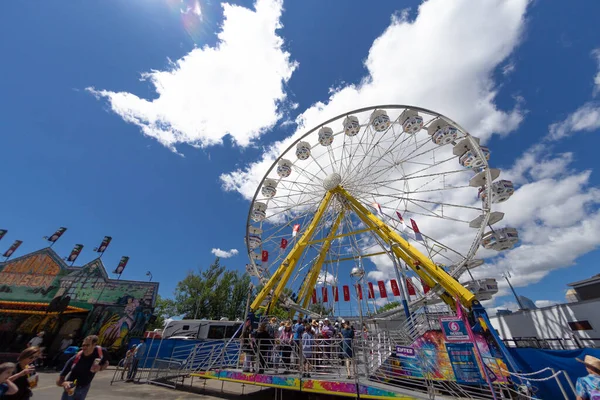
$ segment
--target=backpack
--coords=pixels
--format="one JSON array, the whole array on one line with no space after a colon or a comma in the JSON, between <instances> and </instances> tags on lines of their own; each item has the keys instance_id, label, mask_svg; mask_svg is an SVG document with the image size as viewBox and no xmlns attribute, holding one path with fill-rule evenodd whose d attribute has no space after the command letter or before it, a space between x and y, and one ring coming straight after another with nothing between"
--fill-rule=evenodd
<instances>
[{"instance_id":1,"label":"backpack","mask_svg":"<svg viewBox=\"0 0 600 400\"><path fill-rule=\"evenodd\" d=\"M81 357L83 354L83 349L76 354L76 355L71 366L71 371L73 370L81 358ZM101 348L101 346L97 346L95 347L98 353L100 359L101 358L102 360L103 356L102 346Z\"/></svg>"}]
</instances>

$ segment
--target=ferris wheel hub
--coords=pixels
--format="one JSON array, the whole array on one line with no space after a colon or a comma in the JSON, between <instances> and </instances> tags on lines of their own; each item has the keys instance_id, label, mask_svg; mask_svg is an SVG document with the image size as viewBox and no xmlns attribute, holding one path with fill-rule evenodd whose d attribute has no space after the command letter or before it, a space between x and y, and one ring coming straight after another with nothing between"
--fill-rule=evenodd
<instances>
[{"instance_id":1,"label":"ferris wheel hub","mask_svg":"<svg viewBox=\"0 0 600 400\"><path fill-rule=\"evenodd\" d=\"M332 190L339 186L342 180L341 175L338 173L334 172L327 176L323 181L323 187L328 191Z\"/></svg>"}]
</instances>

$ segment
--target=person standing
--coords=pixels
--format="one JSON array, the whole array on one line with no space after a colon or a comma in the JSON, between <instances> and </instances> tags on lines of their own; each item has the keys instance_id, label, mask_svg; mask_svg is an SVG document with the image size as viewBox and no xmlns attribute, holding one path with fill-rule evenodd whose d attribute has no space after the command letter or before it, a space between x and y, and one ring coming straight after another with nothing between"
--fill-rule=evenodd
<instances>
[{"instance_id":1,"label":"person standing","mask_svg":"<svg viewBox=\"0 0 600 400\"><path fill-rule=\"evenodd\" d=\"M16 366L14 363L6 363L0 364L0 399L4 398L6 394L7 395L11 395L17 393L18 389L16 385L9 379L14 373Z\"/></svg>"},{"instance_id":2,"label":"person standing","mask_svg":"<svg viewBox=\"0 0 600 400\"><path fill-rule=\"evenodd\" d=\"M18 390L15 394L5 396L6 399L15 400L28 400L32 395L31 386L35 386L37 382L37 376L35 373L35 369L33 365L40 355L40 349L37 347L29 347L19 354L17 363L14 375L10 376L9 380L14 383ZM30 376L32 384L30 384Z\"/></svg>"},{"instance_id":3,"label":"person standing","mask_svg":"<svg viewBox=\"0 0 600 400\"><path fill-rule=\"evenodd\" d=\"M340 332L342 339L342 355L345 361L347 372L347 378L350 379L352 378L351 370L353 357L353 347L354 331L348 326L350 324L344 323Z\"/></svg>"},{"instance_id":4,"label":"person standing","mask_svg":"<svg viewBox=\"0 0 600 400\"><path fill-rule=\"evenodd\" d=\"M304 331L302 335L302 354L304 358L304 365L302 377L310 377L311 363L312 357L313 355L314 339L312 327L307 323Z\"/></svg>"},{"instance_id":5,"label":"person standing","mask_svg":"<svg viewBox=\"0 0 600 400\"><path fill-rule=\"evenodd\" d=\"M29 340L29 342L27 344L28 347L42 347L43 342L45 333L44 331L40 331L36 336Z\"/></svg>"},{"instance_id":6,"label":"person standing","mask_svg":"<svg viewBox=\"0 0 600 400\"><path fill-rule=\"evenodd\" d=\"M243 372L252 372L252 357L253 353L251 336L252 330L252 323L250 319L246 319L241 335L243 359Z\"/></svg>"},{"instance_id":7,"label":"person standing","mask_svg":"<svg viewBox=\"0 0 600 400\"><path fill-rule=\"evenodd\" d=\"M72 345L73 341L73 335L71 334L62 339L58 351L52 360L52 365L54 368L57 364L59 359L63 353L68 347Z\"/></svg>"},{"instance_id":8,"label":"person standing","mask_svg":"<svg viewBox=\"0 0 600 400\"><path fill-rule=\"evenodd\" d=\"M146 354L147 346L143 337L140 342L136 347L133 354L133 359L129 370L127 382L133 382L135 378L138 368L140 361L144 359Z\"/></svg>"},{"instance_id":9,"label":"person standing","mask_svg":"<svg viewBox=\"0 0 600 400\"><path fill-rule=\"evenodd\" d=\"M577 400L595 400L600 399L600 359L586 354L584 360L577 359L577 361L582 362L585 366L588 373L587 376L578 378L576 385Z\"/></svg>"},{"instance_id":10,"label":"person standing","mask_svg":"<svg viewBox=\"0 0 600 400\"><path fill-rule=\"evenodd\" d=\"M258 373L260 374L264 373L264 369L267 368L267 364L268 356L270 352L272 339L269 334L267 330L267 323L261 323L255 333L254 337L256 341L257 348L258 354Z\"/></svg>"},{"instance_id":11,"label":"person standing","mask_svg":"<svg viewBox=\"0 0 600 400\"><path fill-rule=\"evenodd\" d=\"M282 358L283 362L286 372L291 368L291 358L293 339L292 327L289 321L285 324L284 328L279 337L281 349Z\"/></svg>"},{"instance_id":12,"label":"person standing","mask_svg":"<svg viewBox=\"0 0 600 400\"><path fill-rule=\"evenodd\" d=\"M82 348L77 354L67 361L56 382L57 386L63 387L64 391L62 395L62 400L85 400L91 385L92 380L97 372L105 370L109 365L108 355L106 350L97 345L98 341L98 336L92 335L83 339Z\"/></svg>"},{"instance_id":13,"label":"person standing","mask_svg":"<svg viewBox=\"0 0 600 400\"><path fill-rule=\"evenodd\" d=\"M298 369L301 370L302 368L302 363L301 348L302 350L301 341L305 328L304 325L308 322L305 320L303 321L299 320L293 325L292 331L293 331L294 348L296 359L297 364L298 362Z\"/></svg>"}]
</instances>

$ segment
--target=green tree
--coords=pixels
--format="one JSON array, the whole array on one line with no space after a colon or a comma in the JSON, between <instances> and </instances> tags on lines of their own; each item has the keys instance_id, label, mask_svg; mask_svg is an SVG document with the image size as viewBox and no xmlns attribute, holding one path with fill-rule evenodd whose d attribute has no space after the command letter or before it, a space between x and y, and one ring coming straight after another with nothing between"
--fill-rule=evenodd
<instances>
[{"instance_id":1,"label":"green tree","mask_svg":"<svg viewBox=\"0 0 600 400\"><path fill-rule=\"evenodd\" d=\"M400 306L400 303L397 301L392 301L394 302L390 302L378 308L378 312L376 313L382 313L389 310L396 308Z\"/></svg>"},{"instance_id":2,"label":"green tree","mask_svg":"<svg viewBox=\"0 0 600 400\"><path fill-rule=\"evenodd\" d=\"M328 307L329 306L324 303L320 301L318 302L310 305L309 308L310 311L320 314L322 316L326 316L331 314L332 310L332 309Z\"/></svg>"},{"instance_id":3,"label":"green tree","mask_svg":"<svg viewBox=\"0 0 600 400\"><path fill-rule=\"evenodd\" d=\"M221 265L218 257L207 269L196 272L190 271L184 279L179 282L175 290L175 301L178 315L184 315L184 318L197 318L218 319L225 317L230 319L243 318L245 310L247 296L250 289L250 277L246 274L240 274L235 271L229 271L226 267Z\"/></svg>"},{"instance_id":4,"label":"green tree","mask_svg":"<svg viewBox=\"0 0 600 400\"><path fill-rule=\"evenodd\" d=\"M156 329L164 329L165 320L177 314L177 308L173 300L169 299L163 298L159 295L157 296L155 307L153 314L158 318L152 323L148 324L146 330L150 331Z\"/></svg>"}]
</instances>

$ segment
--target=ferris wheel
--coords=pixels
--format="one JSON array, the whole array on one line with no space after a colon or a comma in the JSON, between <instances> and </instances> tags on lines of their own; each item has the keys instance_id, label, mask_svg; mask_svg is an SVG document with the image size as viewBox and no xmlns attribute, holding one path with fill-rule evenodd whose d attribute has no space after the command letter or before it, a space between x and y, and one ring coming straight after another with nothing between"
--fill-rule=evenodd
<instances>
[{"instance_id":1,"label":"ferris wheel","mask_svg":"<svg viewBox=\"0 0 600 400\"><path fill-rule=\"evenodd\" d=\"M388 287L393 279L406 294L413 282L413 296L407 296L413 306L444 301L450 304L456 297L468 307L474 299L485 300L494 293L494 281L473 279L470 271L484 263L475 256L481 246L488 253L512 248L519 240L515 228L496 226L505 214L492 211L492 204L505 201L514 193L513 183L498 179L501 171L489 167L490 150L454 122L433 111L403 105L384 105L353 110L326 121L307 132L285 150L269 169L256 190L248 215L246 239L250 261L248 272L260 281L262 289L252 304L252 308L269 307L280 299L296 310L305 310L319 287L336 290L351 279L350 271L358 267L367 279L383 281ZM336 301L338 292L328 297L324 293L322 301Z\"/></svg>"}]
</instances>

